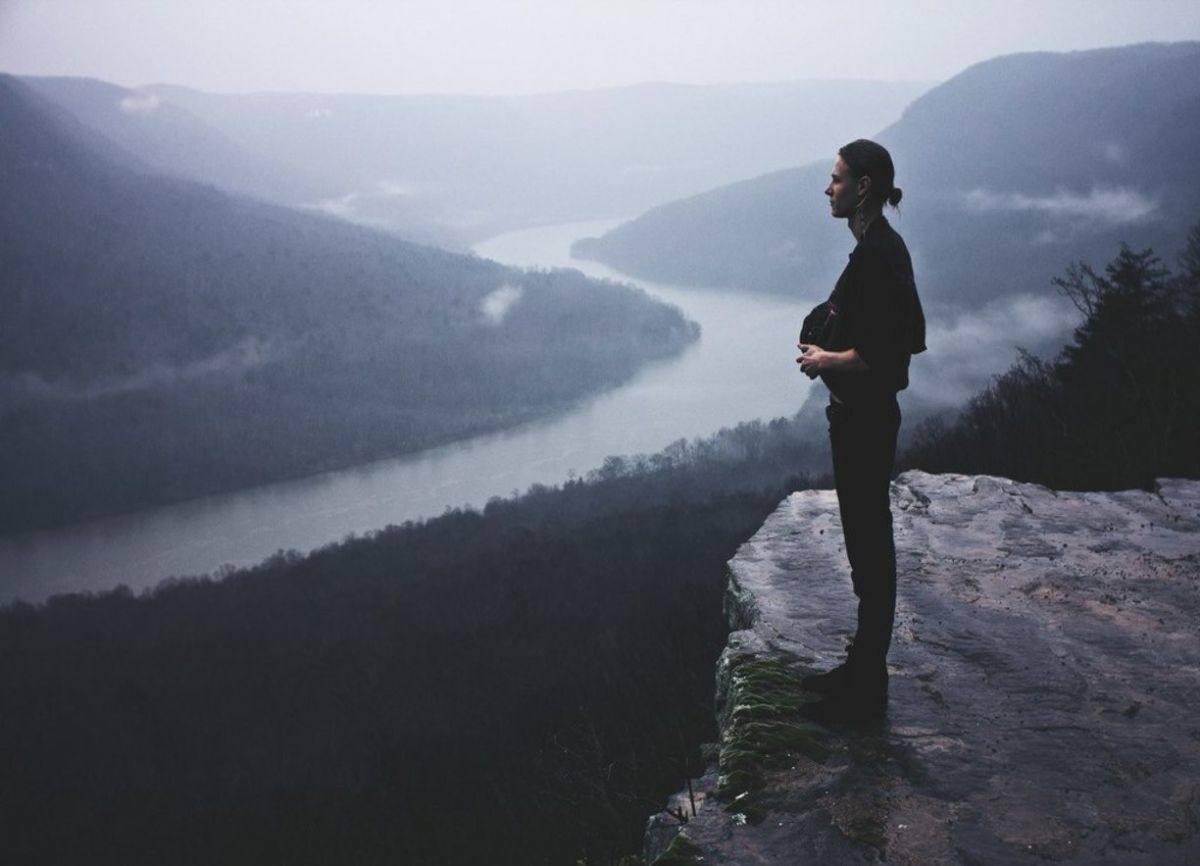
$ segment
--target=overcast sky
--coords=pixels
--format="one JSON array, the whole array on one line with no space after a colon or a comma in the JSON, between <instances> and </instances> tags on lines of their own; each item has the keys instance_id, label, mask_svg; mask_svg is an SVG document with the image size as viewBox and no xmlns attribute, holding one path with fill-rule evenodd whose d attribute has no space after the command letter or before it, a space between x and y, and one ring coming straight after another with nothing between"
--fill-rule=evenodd
<instances>
[{"instance_id":1,"label":"overcast sky","mask_svg":"<svg viewBox=\"0 0 1200 866\"><path fill-rule=\"evenodd\" d=\"M395 93L520 93L663 81L700 83L838 78L939 81L982 59L1015 51L1079 49L1144 41L1200 40L1200 2L1193 0L975 0L607 0L0 0L0 70L20 74L92 76L127 86L167 82L216 91L272 90Z\"/></svg>"}]
</instances>

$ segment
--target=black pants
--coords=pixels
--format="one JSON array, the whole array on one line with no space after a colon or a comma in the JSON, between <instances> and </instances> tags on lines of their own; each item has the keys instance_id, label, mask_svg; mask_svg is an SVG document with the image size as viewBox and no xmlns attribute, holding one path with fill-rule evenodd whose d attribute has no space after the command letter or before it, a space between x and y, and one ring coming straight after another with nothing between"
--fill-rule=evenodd
<instances>
[{"instance_id":1,"label":"black pants","mask_svg":"<svg viewBox=\"0 0 1200 866\"><path fill-rule=\"evenodd\" d=\"M896 604L896 564L889 491L901 414L895 398L863 406L831 403L827 409L836 488L847 554L852 573L853 589L859 600L856 635L850 657L854 664L880 668L884 663L891 639Z\"/></svg>"}]
</instances>

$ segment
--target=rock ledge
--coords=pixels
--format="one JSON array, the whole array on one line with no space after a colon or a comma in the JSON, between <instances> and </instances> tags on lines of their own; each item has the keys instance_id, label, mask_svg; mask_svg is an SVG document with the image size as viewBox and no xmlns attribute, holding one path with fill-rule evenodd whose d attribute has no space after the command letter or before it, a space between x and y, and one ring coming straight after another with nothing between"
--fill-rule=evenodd
<instances>
[{"instance_id":1,"label":"rock ledge","mask_svg":"<svg viewBox=\"0 0 1200 866\"><path fill-rule=\"evenodd\" d=\"M1045 863L1192 864L1200 856L1200 481L1159 480L1155 492L1063 493L999 478L907 472L892 485L899 571L897 626L890 658L891 696L887 720L869 729L828 731L798 723L793 710L805 697L794 685L802 673L836 664L853 627L855 611L833 491L804 491L786 498L731 562L727 609L733 631L718 667L717 710L722 736L719 762L670 806L689 814L693 798L699 811L683 825L667 811L650 819L644 860L651 864L678 834L690 839L688 862L727 864L860 864Z\"/></svg>"}]
</instances>

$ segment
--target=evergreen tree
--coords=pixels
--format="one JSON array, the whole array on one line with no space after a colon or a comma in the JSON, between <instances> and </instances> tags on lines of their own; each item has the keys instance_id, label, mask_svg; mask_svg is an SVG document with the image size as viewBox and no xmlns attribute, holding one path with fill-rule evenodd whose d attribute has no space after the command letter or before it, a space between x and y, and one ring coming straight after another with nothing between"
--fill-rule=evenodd
<instances>
[{"instance_id":1,"label":"evergreen tree","mask_svg":"<svg viewBox=\"0 0 1200 866\"><path fill-rule=\"evenodd\" d=\"M1071 342L1053 363L1025 355L972 401L951 424L943 420L922 425L902 463L931 470L998 474L1059 488L1112 489L1151 485L1157 476L1200 476L1200 457L1193 444L1200 439L1200 368L1194 350L1200 335L1200 229L1197 225L1181 258L1182 272L1172 276L1152 250L1133 251L1125 245L1101 273L1085 263L1073 264L1054 283L1084 316Z\"/></svg>"}]
</instances>

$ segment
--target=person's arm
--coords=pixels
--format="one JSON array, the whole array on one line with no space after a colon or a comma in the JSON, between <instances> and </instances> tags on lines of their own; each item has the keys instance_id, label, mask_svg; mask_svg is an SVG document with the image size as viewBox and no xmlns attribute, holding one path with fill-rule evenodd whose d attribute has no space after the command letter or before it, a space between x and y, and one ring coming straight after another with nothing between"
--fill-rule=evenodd
<instances>
[{"instance_id":1,"label":"person's arm","mask_svg":"<svg viewBox=\"0 0 1200 866\"><path fill-rule=\"evenodd\" d=\"M823 372L864 372L870 369L866 362L862 359L855 348L842 351L827 351L816 345L800 343L801 355L796 359L804 373L812 378Z\"/></svg>"}]
</instances>

